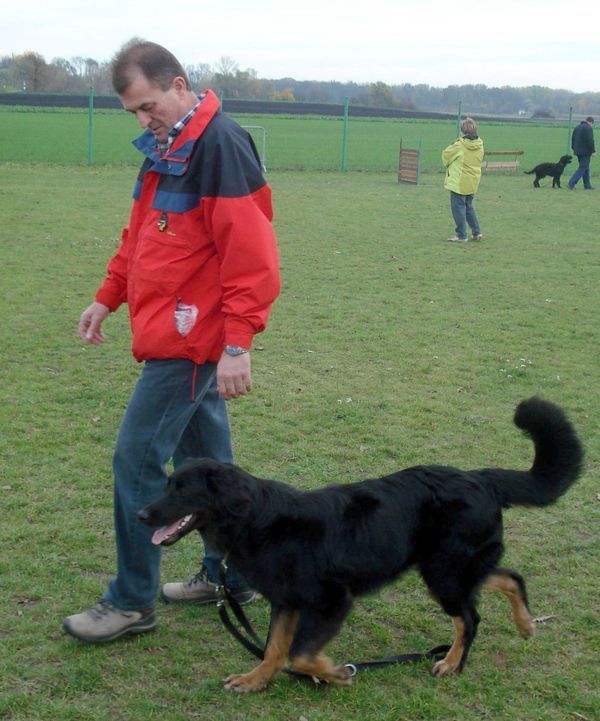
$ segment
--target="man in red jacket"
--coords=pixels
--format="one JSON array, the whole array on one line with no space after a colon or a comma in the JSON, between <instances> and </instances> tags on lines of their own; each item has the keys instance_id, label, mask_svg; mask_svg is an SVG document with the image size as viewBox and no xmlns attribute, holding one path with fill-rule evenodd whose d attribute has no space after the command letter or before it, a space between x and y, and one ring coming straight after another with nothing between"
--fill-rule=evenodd
<instances>
[{"instance_id":1,"label":"man in red jacket","mask_svg":"<svg viewBox=\"0 0 600 721\"><path fill-rule=\"evenodd\" d=\"M132 331L132 352L144 366L122 422L113 459L117 573L100 601L90 609L66 618L63 625L70 634L86 642L107 642L127 634L147 632L156 626L154 606L159 586L160 548L151 543L152 529L137 521L137 511L161 495L166 483L165 466L171 458L176 467L189 457L210 457L223 462L232 462L230 430L224 401L247 394L252 388L250 357L251 339L265 328L271 306L279 291L278 255L272 223L271 192L261 173L261 164L248 133L221 112L215 93L194 94L180 62L161 45L132 40L112 59L113 84L125 110L135 115L145 132L133 143L145 156L135 188L130 220L93 303L80 315L79 334L86 343L97 344L104 342L103 323L123 302L128 304ZM216 601L220 556L207 547L201 571L188 582L167 584L161 590L165 601L207 603ZM251 601L254 594L232 568L226 581L241 603Z\"/></svg>"}]
</instances>

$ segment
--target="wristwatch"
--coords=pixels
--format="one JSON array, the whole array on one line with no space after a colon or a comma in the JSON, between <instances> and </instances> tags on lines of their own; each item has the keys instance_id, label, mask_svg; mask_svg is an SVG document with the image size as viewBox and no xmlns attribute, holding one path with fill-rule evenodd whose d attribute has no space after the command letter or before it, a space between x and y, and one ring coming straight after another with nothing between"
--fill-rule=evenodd
<instances>
[{"instance_id":1,"label":"wristwatch","mask_svg":"<svg viewBox=\"0 0 600 721\"><path fill-rule=\"evenodd\" d=\"M241 355L249 352L249 349L238 346L232 345L225 345L224 350L228 355L233 357Z\"/></svg>"}]
</instances>

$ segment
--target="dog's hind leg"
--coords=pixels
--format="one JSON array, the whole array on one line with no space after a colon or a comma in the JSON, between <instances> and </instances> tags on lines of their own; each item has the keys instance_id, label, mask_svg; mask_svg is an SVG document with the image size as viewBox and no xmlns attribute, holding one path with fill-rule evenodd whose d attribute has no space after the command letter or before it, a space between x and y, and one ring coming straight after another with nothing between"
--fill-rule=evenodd
<instances>
[{"instance_id":1,"label":"dog's hind leg","mask_svg":"<svg viewBox=\"0 0 600 721\"><path fill-rule=\"evenodd\" d=\"M259 691L265 688L277 672L281 671L285 665L296 629L299 616L298 612L278 609L273 609L268 638L263 661L248 674L234 674L225 679L224 686L225 690L233 690L237 692Z\"/></svg>"},{"instance_id":2,"label":"dog's hind leg","mask_svg":"<svg viewBox=\"0 0 600 721\"><path fill-rule=\"evenodd\" d=\"M529 612L526 588L524 580L520 574L513 570L498 567L487 577L482 588L500 592L506 596L512 608L513 618L518 631L523 638L528 638L532 636L534 632L534 625Z\"/></svg>"},{"instance_id":3,"label":"dog's hind leg","mask_svg":"<svg viewBox=\"0 0 600 721\"><path fill-rule=\"evenodd\" d=\"M322 653L327 644L338 632L351 606L352 601L349 595L334 606L330 604L325 611L306 608L302 609L295 638L290 653L290 664L293 669L302 673L312 676L321 681L341 686L349 686L352 681L350 669L343 665L335 665L333 661Z\"/></svg>"}]
</instances>

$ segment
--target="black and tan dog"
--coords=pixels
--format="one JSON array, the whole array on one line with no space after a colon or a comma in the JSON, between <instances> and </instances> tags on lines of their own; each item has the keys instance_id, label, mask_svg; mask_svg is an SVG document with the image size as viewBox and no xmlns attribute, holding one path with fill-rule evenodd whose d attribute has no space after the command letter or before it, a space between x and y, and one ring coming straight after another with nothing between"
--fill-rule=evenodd
<instances>
[{"instance_id":1,"label":"black and tan dog","mask_svg":"<svg viewBox=\"0 0 600 721\"><path fill-rule=\"evenodd\" d=\"M557 163L543 163L539 164L529 171L523 171L527 174L534 174L535 172L536 177L533 182L534 187L538 188L540 187L539 180L547 176L552 176L552 188L556 187L560 188L560 179L566 167L572 160L572 155L563 155Z\"/></svg>"},{"instance_id":2,"label":"black and tan dog","mask_svg":"<svg viewBox=\"0 0 600 721\"><path fill-rule=\"evenodd\" d=\"M237 691L261 691L290 658L291 668L338 685L350 685L348 667L336 665L322 653L327 643L337 634L356 596L376 591L414 565L420 572L433 597L453 620L456 637L447 655L433 667L434 675L441 676L462 670L479 624L476 602L481 587L499 591L508 597L517 629L525 639L533 634L524 581L518 572L497 567L503 552L502 509L512 505L543 506L555 502L577 480L582 464L582 448L574 430L559 407L535 397L519 404L514 421L533 440L536 458L529 472L489 468L467 471L441 466L417 466L384 477L343 485L331 485L304 492L280 482L256 478L237 467L204 459L192 461L170 477L166 496L139 512L140 521L159 528L152 538L155 544L170 545L196 528L208 544L225 555L252 586L271 602L272 614L264 660L251 672L226 678L225 688Z\"/></svg>"}]
</instances>

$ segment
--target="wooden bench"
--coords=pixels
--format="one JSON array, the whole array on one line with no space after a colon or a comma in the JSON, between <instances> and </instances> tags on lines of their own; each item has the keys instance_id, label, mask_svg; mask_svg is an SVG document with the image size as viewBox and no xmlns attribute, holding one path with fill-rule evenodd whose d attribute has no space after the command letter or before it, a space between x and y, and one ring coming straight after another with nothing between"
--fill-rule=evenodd
<instances>
[{"instance_id":1,"label":"wooden bench","mask_svg":"<svg viewBox=\"0 0 600 721\"><path fill-rule=\"evenodd\" d=\"M518 157L524 154L524 150L499 150L497 151L485 151L482 166L486 171L503 170L514 170L520 165ZM512 156L512 160L506 160L492 161L485 159L489 156Z\"/></svg>"}]
</instances>

